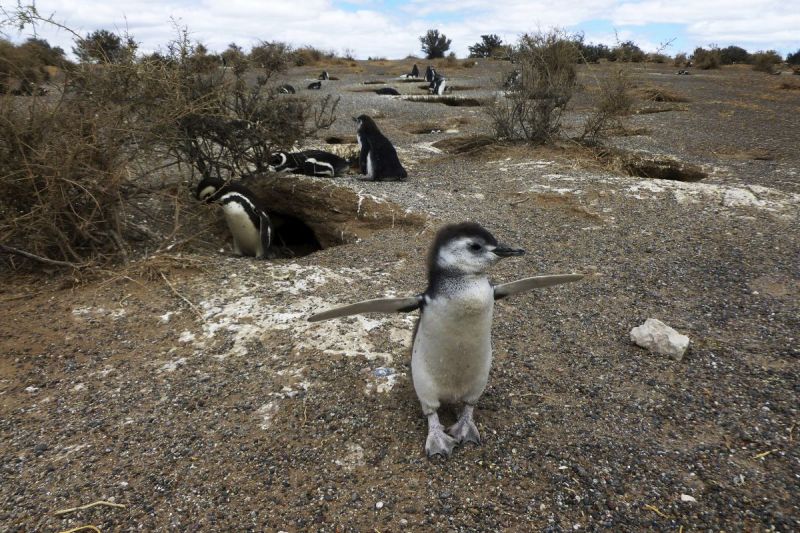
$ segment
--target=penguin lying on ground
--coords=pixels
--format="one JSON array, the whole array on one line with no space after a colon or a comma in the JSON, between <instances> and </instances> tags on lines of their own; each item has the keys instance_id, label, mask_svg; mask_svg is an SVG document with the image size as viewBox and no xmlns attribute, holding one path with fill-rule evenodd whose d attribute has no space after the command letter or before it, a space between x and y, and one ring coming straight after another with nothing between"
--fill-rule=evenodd
<instances>
[{"instance_id":1,"label":"penguin lying on ground","mask_svg":"<svg viewBox=\"0 0 800 533\"><path fill-rule=\"evenodd\" d=\"M420 315L414 330L411 365L413 386L429 423L425 449L428 456L449 456L455 445L470 442L480 445L480 435L473 420L473 408L485 389L491 365L491 329L494 301L527 290L576 281L582 278L582 274L570 274L533 277L499 285L491 285L485 272L502 258L522 255L524 251L499 244L493 235L477 223L466 222L445 226L439 231L430 250L428 260L428 286L423 294L406 298L389 298L370 300L326 311L312 316L308 320L313 322L368 312L410 312L420 308ZM437 413L441 403L463 403L464 407L456 423L445 432Z\"/></svg>"},{"instance_id":2,"label":"penguin lying on ground","mask_svg":"<svg viewBox=\"0 0 800 533\"><path fill-rule=\"evenodd\" d=\"M219 178L207 177L200 182L196 190L196 198L206 203L217 203L222 207L225 219L233 237L233 250L235 254L255 257L261 259L273 257L273 252L270 248L272 243L273 229L269 216L258 198L248 189L240 184L232 182L226 182Z\"/></svg>"},{"instance_id":3,"label":"penguin lying on ground","mask_svg":"<svg viewBox=\"0 0 800 533\"><path fill-rule=\"evenodd\" d=\"M282 94L295 94L296 92L293 86L289 84L283 84L278 87L278 92Z\"/></svg>"},{"instance_id":4,"label":"penguin lying on ground","mask_svg":"<svg viewBox=\"0 0 800 533\"><path fill-rule=\"evenodd\" d=\"M270 159L270 170L280 172L287 172L303 174L312 176L331 177L338 176L346 172L350 165L348 161L334 154L320 150L307 150L299 152L275 152Z\"/></svg>"},{"instance_id":5,"label":"penguin lying on ground","mask_svg":"<svg viewBox=\"0 0 800 533\"><path fill-rule=\"evenodd\" d=\"M400 94L395 88L389 87L384 87L386 88L381 88L376 90L375 93L379 95L400 95Z\"/></svg>"},{"instance_id":6,"label":"penguin lying on ground","mask_svg":"<svg viewBox=\"0 0 800 533\"><path fill-rule=\"evenodd\" d=\"M380 131L373 119L365 114L353 119L357 125L357 138L360 149L359 162L360 172L375 181L401 181L407 179L407 173L400 162L395 149L391 143Z\"/></svg>"},{"instance_id":7,"label":"penguin lying on ground","mask_svg":"<svg viewBox=\"0 0 800 533\"><path fill-rule=\"evenodd\" d=\"M320 90L322 86L321 81L317 81L310 83L307 87L307 89L312 90Z\"/></svg>"}]
</instances>

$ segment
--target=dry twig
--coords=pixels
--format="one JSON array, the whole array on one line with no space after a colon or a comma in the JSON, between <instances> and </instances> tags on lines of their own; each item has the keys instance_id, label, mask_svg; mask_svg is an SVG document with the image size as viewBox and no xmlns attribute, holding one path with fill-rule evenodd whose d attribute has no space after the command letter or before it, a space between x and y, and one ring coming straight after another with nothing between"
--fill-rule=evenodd
<instances>
[{"instance_id":1,"label":"dry twig","mask_svg":"<svg viewBox=\"0 0 800 533\"><path fill-rule=\"evenodd\" d=\"M102 500L99 500L85 505L72 508L64 509L54 512L54 515L61 515L101 505L106 506L121 508L125 508L126 506L122 504L119 504ZM93 526L82 526L85 527L95 527Z\"/></svg>"}]
</instances>

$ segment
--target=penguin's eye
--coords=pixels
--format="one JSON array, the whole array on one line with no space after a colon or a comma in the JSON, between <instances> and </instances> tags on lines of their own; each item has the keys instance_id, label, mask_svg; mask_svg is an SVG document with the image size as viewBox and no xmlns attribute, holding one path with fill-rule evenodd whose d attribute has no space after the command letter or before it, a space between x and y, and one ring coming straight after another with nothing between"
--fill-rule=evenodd
<instances>
[{"instance_id":1,"label":"penguin's eye","mask_svg":"<svg viewBox=\"0 0 800 533\"><path fill-rule=\"evenodd\" d=\"M476 243L471 243L469 246L470 249L474 251L477 251L481 250L482 246L480 244Z\"/></svg>"}]
</instances>

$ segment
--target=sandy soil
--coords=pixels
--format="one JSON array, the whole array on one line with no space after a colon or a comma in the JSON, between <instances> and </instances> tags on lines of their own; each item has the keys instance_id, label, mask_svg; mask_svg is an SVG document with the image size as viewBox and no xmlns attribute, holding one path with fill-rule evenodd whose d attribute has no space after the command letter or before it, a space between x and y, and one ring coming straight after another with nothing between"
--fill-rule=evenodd
<instances>
[{"instance_id":1,"label":"sandy soil","mask_svg":"<svg viewBox=\"0 0 800 533\"><path fill-rule=\"evenodd\" d=\"M410 176L407 183L367 183L349 175L336 181L286 177L300 185L318 181L321 191L340 186L416 214L410 224L394 224L391 215L376 222L356 205L352 226L359 240L299 258L266 262L223 255L213 230L205 239L215 244L145 259L80 284L59 272L37 278L8 274L0 292L0 520L5 531L59 531L91 523L104 531L277 531L522 530L795 531L800 529L800 453L797 430L800 384L800 156L798 150L800 92L780 89L781 79L736 68L679 77L666 65L634 71L638 84L681 92L688 102L637 104L677 106L673 111L636 114L626 124L647 134L612 138L608 142L627 150L673 157L703 166L709 177L694 183L639 178L616 174L576 147L489 146L467 155L449 155L431 144L442 139L486 133L488 125L480 108L415 102L358 91L366 80L383 80L405 94L423 94L416 84L395 83L393 77L410 69L411 62L328 66L340 80L325 83L322 91L341 94L340 120L313 145L324 146L326 135L353 135L349 115L370 112L396 146ZM423 450L426 427L410 383L409 348L415 316L364 316L309 325L307 315L336 304L385 295L413 295L424 289L424 256L433 235L442 223L469 219L481 222L502 241L528 249L527 256L503 261L491 274L498 283L537 274L577 271L591 274L584 281L515 297L497 304L493 333L495 360L489 385L475 412L483 446L459 448L448 461L426 459ZM691 338L690 350L680 363L647 352L630 343L628 331L649 317L659 318ZM498 66L444 69L465 96L490 97ZM303 88L322 68L293 69L287 80ZM99 506L58 516L53 512L99 500L116 502L125 508ZM411 133L421 123L437 133ZM578 97L573 120L587 104ZM582 75L587 83L606 66Z\"/></svg>"}]
</instances>

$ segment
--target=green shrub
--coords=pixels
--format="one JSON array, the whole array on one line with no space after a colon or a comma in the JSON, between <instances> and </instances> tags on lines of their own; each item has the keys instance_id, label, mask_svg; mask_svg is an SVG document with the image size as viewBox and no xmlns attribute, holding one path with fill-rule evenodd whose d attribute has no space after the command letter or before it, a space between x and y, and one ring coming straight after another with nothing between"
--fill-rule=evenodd
<instances>
[{"instance_id":1,"label":"green shrub","mask_svg":"<svg viewBox=\"0 0 800 533\"><path fill-rule=\"evenodd\" d=\"M721 57L720 50L717 48L706 49L699 47L695 49L692 55L692 63L694 67L705 70L720 68L721 62Z\"/></svg>"},{"instance_id":2,"label":"green shrub","mask_svg":"<svg viewBox=\"0 0 800 533\"><path fill-rule=\"evenodd\" d=\"M750 60L753 70L768 73L773 73L776 66L782 63L782 58L776 51L772 50L766 51L759 51L751 55Z\"/></svg>"}]
</instances>

